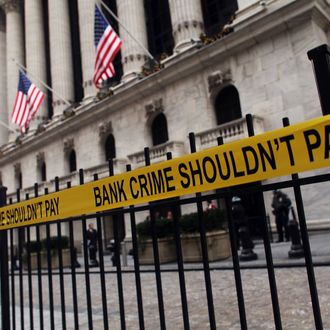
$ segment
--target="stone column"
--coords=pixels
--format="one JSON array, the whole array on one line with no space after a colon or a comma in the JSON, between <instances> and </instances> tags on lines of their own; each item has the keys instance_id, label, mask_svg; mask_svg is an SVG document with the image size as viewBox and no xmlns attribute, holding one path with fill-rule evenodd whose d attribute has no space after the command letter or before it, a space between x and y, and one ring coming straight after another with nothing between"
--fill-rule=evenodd
<instances>
[{"instance_id":1,"label":"stone column","mask_svg":"<svg viewBox=\"0 0 330 330\"><path fill-rule=\"evenodd\" d=\"M0 9L0 68L4 68L1 73L0 78L0 120L4 123L8 125L7 103L6 86L6 76L7 76L5 68L6 68L6 44L5 21L5 16L4 12ZM2 125L0 125L0 146L8 142L8 129Z\"/></svg>"},{"instance_id":2,"label":"stone column","mask_svg":"<svg viewBox=\"0 0 330 330\"><path fill-rule=\"evenodd\" d=\"M147 36L145 18L143 0L121 0L117 2L118 16L121 22L134 37L148 50ZM134 78L139 73L147 58L145 52L141 46L120 26L120 37L123 42L121 49L123 68L123 75L122 80L127 81Z\"/></svg>"},{"instance_id":3,"label":"stone column","mask_svg":"<svg viewBox=\"0 0 330 330\"><path fill-rule=\"evenodd\" d=\"M25 0L25 28L26 62L28 73L31 72L30 78L40 90L42 90L47 96L47 91L38 80L37 81L34 77L46 82L47 78L46 71L46 62L45 41L43 15L42 2L41 0ZM30 129L36 129L40 123L48 118L47 99L45 98L34 119L30 125Z\"/></svg>"},{"instance_id":4,"label":"stone column","mask_svg":"<svg viewBox=\"0 0 330 330\"><path fill-rule=\"evenodd\" d=\"M70 102L74 101L74 88L72 54L71 37L69 11L68 1L64 0L49 0L48 3L49 27L51 68L51 75L52 87L56 93L66 100ZM55 118L62 115L64 109L68 107L68 105L53 93L53 117Z\"/></svg>"},{"instance_id":5,"label":"stone column","mask_svg":"<svg viewBox=\"0 0 330 330\"><path fill-rule=\"evenodd\" d=\"M96 92L96 88L95 88L92 80L94 71L95 52L94 39L94 20L95 2L88 0L79 0L78 3L79 16L80 34L81 55L82 59L83 80L84 94L84 98L85 100L95 96Z\"/></svg>"},{"instance_id":6,"label":"stone column","mask_svg":"<svg viewBox=\"0 0 330 330\"><path fill-rule=\"evenodd\" d=\"M188 47L192 44L192 42L200 40L200 36L203 31L203 17L201 5L201 0L169 0L173 32L174 37L175 41L175 51L179 52Z\"/></svg>"},{"instance_id":7,"label":"stone column","mask_svg":"<svg viewBox=\"0 0 330 330\"><path fill-rule=\"evenodd\" d=\"M17 91L18 84L19 70L17 66L12 59L14 59L18 62L24 65L24 45L22 17L20 5L20 0L0 0L0 6L6 11L6 63L7 71L6 69L7 77L7 100L8 118L9 126L15 129L15 126L11 124L11 115ZM12 141L16 138L14 133L9 133L9 140Z\"/></svg>"}]
</instances>

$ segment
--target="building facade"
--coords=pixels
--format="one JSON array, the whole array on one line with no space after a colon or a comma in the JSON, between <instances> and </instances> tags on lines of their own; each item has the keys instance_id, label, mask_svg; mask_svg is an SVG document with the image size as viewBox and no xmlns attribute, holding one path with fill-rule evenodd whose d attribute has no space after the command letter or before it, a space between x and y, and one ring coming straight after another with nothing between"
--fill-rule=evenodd
<instances>
[{"instance_id":1,"label":"building facade","mask_svg":"<svg viewBox=\"0 0 330 330\"><path fill-rule=\"evenodd\" d=\"M54 192L54 176L60 177L60 189L65 188L69 180L74 185L79 184L78 169L85 168L85 181L91 181L95 172L102 178L108 174L107 159L114 158L114 174L126 171L126 163L136 168L144 165L144 147L150 147L151 162L165 161L167 151L177 157L189 152L188 133L195 132L198 150L217 145L217 136L223 136L225 143L248 136L244 116L252 113L256 134L282 127L282 117L289 117L292 124L322 115L311 64L306 55L307 51L323 43L329 43L330 3L326 0L123 0L103 1L117 15L122 25L117 23L103 5L103 11L124 42L115 62L116 77L108 81L100 91L96 90L92 82L95 52L93 41L94 0L61 0L53 1L31 0L0 0L0 63L2 68L0 78L0 120L13 129L10 118L18 83L18 62L26 67L32 81L47 94L47 98L24 136L13 133L4 126L0 127L1 156L0 161L1 184L8 187L8 196L16 201L16 191L20 188L22 199L27 194L34 197L34 183L38 181L41 194L45 187ZM321 225L330 221L327 209L326 192L330 186L324 185L303 188L308 222ZM254 202L245 197L250 218L258 216ZM129 221L125 221L124 236L130 237ZM145 49L149 51L160 63L149 61ZM51 86L54 92L49 92L40 84L41 80ZM111 236L110 221L105 221L105 230ZM270 206L271 193L265 197ZM129 36L128 29L140 43Z\"/></svg>"}]
</instances>

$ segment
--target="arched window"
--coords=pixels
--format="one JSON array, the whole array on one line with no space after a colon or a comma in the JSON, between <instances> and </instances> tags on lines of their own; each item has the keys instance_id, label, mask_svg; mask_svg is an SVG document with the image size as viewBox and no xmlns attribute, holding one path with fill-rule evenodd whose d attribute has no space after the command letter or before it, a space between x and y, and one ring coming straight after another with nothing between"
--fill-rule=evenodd
<instances>
[{"instance_id":1,"label":"arched window","mask_svg":"<svg viewBox=\"0 0 330 330\"><path fill-rule=\"evenodd\" d=\"M242 117L241 107L240 104L239 95L237 89L233 86L229 86L222 89L217 96L215 100L216 117L218 125L226 123Z\"/></svg>"},{"instance_id":2,"label":"arched window","mask_svg":"<svg viewBox=\"0 0 330 330\"><path fill-rule=\"evenodd\" d=\"M148 38L148 43L150 52L157 58L163 53L171 55L173 51L174 43L172 31L172 25L171 20L168 0L144 0L146 19Z\"/></svg>"},{"instance_id":3,"label":"arched window","mask_svg":"<svg viewBox=\"0 0 330 330\"><path fill-rule=\"evenodd\" d=\"M105 157L107 162L109 159L113 159L116 158L115 140L113 135L111 134L110 133L105 142Z\"/></svg>"},{"instance_id":4,"label":"arched window","mask_svg":"<svg viewBox=\"0 0 330 330\"><path fill-rule=\"evenodd\" d=\"M42 182L46 181L47 180L46 177L46 166L45 162L42 162L40 169L40 177Z\"/></svg>"},{"instance_id":5,"label":"arched window","mask_svg":"<svg viewBox=\"0 0 330 330\"><path fill-rule=\"evenodd\" d=\"M15 185L15 189L22 189L22 176L21 165L22 164L18 163L14 165L14 173Z\"/></svg>"},{"instance_id":6,"label":"arched window","mask_svg":"<svg viewBox=\"0 0 330 330\"><path fill-rule=\"evenodd\" d=\"M224 25L228 22L230 18L238 9L238 4L237 0L201 0L204 20L205 32L208 35L213 35L219 32Z\"/></svg>"},{"instance_id":7,"label":"arched window","mask_svg":"<svg viewBox=\"0 0 330 330\"><path fill-rule=\"evenodd\" d=\"M69 169L70 173L71 173L77 170L76 157L76 155L75 150L71 150L69 154Z\"/></svg>"},{"instance_id":8,"label":"arched window","mask_svg":"<svg viewBox=\"0 0 330 330\"><path fill-rule=\"evenodd\" d=\"M152 141L154 146L164 143L168 141L168 137L167 122L165 115L161 113L153 120L151 127L152 137Z\"/></svg>"}]
</instances>

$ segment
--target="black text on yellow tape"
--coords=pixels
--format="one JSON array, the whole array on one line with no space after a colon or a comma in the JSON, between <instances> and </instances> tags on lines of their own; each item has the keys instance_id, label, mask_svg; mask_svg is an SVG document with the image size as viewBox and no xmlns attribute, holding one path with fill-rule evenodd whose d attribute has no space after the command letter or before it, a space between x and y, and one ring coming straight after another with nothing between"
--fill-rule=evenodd
<instances>
[{"instance_id":1,"label":"black text on yellow tape","mask_svg":"<svg viewBox=\"0 0 330 330\"><path fill-rule=\"evenodd\" d=\"M0 230L72 217L120 207L139 204L167 198L175 197L242 184L329 166L330 162L330 115L302 123L245 139L225 145L215 147L181 157L89 183L69 189L1 208L0 213Z\"/></svg>"}]
</instances>

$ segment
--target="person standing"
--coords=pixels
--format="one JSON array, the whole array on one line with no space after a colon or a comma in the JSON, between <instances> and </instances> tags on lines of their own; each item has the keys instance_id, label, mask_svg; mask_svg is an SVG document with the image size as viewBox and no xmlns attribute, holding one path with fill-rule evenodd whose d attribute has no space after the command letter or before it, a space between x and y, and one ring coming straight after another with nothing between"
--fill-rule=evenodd
<instances>
[{"instance_id":1,"label":"person standing","mask_svg":"<svg viewBox=\"0 0 330 330\"><path fill-rule=\"evenodd\" d=\"M275 190L273 193L273 198L272 205L273 211L272 211L275 216L275 219L278 236L278 241L276 242L283 242L283 237L285 233L286 242L287 241L289 241L290 237L288 227L288 222L289 210L291 205L291 201L287 195L279 190Z\"/></svg>"},{"instance_id":2,"label":"person standing","mask_svg":"<svg viewBox=\"0 0 330 330\"><path fill-rule=\"evenodd\" d=\"M89 252L90 266L98 266L98 262L96 258L97 248L97 232L95 228L94 230L94 225L91 223L89 223L88 228L86 233L87 245Z\"/></svg>"}]
</instances>

